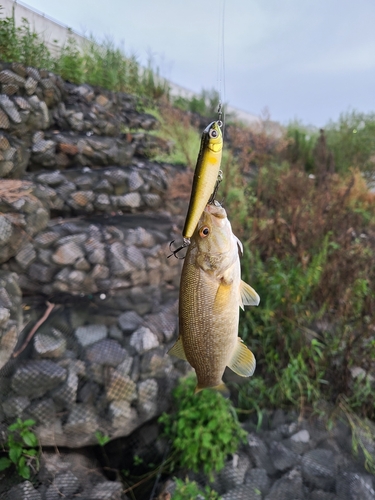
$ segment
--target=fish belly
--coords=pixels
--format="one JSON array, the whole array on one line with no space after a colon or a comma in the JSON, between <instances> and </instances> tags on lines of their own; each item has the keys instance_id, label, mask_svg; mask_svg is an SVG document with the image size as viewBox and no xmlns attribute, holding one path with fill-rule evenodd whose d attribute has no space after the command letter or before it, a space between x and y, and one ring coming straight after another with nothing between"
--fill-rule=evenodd
<instances>
[{"instance_id":1,"label":"fish belly","mask_svg":"<svg viewBox=\"0 0 375 500\"><path fill-rule=\"evenodd\" d=\"M217 295L220 283L192 264L188 264L181 277L179 312L179 327L186 358L196 371L199 387L214 387L221 383L223 373L231 358L237 342L239 317L238 291L239 283L233 283L226 291L226 296L224 301L217 302Z\"/></svg>"}]
</instances>

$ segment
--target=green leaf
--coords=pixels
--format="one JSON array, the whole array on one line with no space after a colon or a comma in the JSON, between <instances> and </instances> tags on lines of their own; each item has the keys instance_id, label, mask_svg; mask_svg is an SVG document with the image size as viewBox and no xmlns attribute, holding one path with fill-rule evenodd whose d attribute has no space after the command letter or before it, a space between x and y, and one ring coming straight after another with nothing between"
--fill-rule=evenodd
<instances>
[{"instance_id":1,"label":"green leaf","mask_svg":"<svg viewBox=\"0 0 375 500\"><path fill-rule=\"evenodd\" d=\"M18 469L17 469L20 476L21 476L25 479L29 479L30 477L30 468L26 465L22 467L18 467Z\"/></svg>"},{"instance_id":2,"label":"green leaf","mask_svg":"<svg viewBox=\"0 0 375 500\"><path fill-rule=\"evenodd\" d=\"M12 462L9 458L3 457L1 458L0 459L0 471L2 471L8 468L12 463Z\"/></svg>"},{"instance_id":3,"label":"green leaf","mask_svg":"<svg viewBox=\"0 0 375 500\"><path fill-rule=\"evenodd\" d=\"M22 450L23 450L22 446L19 444L14 444L10 450L9 451L9 457L12 462L16 464L17 464L18 461L22 454Z\"/></svg>"},{"instance_id":4,"label":"green leaf","mask_svg":"<svg viewBox=\"0 0 375 500\"><path fill-rule=\"evenodd\" d=\"M21 433L23 440L27 446L34 447L38 446L38 440L36 436L33 432L29 431L24 431L26 432Z\"/></svg>"}]
</instances>

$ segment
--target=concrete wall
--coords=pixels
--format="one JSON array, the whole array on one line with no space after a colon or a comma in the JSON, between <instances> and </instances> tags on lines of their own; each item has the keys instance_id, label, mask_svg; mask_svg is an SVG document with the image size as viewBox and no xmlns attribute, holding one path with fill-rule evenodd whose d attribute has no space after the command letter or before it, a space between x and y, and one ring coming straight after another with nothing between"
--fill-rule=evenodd
<instances>
[{"instance_id":1,"label":"concrete wall","mask_svg":"<svg viewBox=\"0 0 375 500\"><path fill-rule=\"evenodd\" d=\"M79 34L72 31L66 26L22 2L11 0L0 0L0 3L6 16L11 16L14 8L16 24L20 25L23 17L29 20L32 30L42 35L52 54L57 53L58 49L64 44L69 36L73 36L81 46L87 39ZM260 123L260 117L229 105L226 110L227 113L235 114L237 118L246 123L255 125ZM172 95L179 95L187 98L191 98L198 95L192 91L174 83L168 82L170 86Z\"/></svg>"}]
</instances>

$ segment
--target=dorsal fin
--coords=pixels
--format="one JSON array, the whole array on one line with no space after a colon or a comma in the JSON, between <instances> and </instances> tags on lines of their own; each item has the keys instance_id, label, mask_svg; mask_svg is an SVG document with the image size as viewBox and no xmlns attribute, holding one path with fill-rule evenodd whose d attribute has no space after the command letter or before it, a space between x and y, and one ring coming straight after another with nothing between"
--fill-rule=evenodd
<instances>
[{"instance_id":1,"label":"dorsal fin","mask_svg":"<svg viewBox=\"0 0 375 500\"><path fill-rule=\"evenodd\" d=\"M251 351L247 347L238 336L238 341L228 367L240 376L244 377L248 377L254 374L256 366L256 362L255 357Z\"/></svg>"},{"instance_id":2,"label":"dorsal fin","mask_svg":"<svg viewBox=\"0 0 375 500\"><path fill-rule=\"evenodd\" d=\"M240 286L240 306L243 310L245 305L259 306L260 298L256 291L249 285L243 281L241 279Z\"/></svg>"}]
</instances>

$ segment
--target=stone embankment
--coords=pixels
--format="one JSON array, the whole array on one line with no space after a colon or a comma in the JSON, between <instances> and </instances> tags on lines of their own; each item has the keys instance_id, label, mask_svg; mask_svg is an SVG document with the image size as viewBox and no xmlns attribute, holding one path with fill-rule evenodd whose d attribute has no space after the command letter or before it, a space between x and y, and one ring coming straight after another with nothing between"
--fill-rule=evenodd
<instances>
[{"instance_id":1,"label":"stone embankment","mask_svg":"<svg viewBox=\"0 0 375 500\"><path fill-rule=\"evenodd\" d=\"M169 151L170 145L155 134L158 124L153 116L138 111L135 97L65 82L57 75L16 64L0 64L0 444L6 443L10 425L18 418L35 420L37 436L44 448L37 482L25 481L14 487L6 472L0 472L0 497L12 500L102 499L111 500L125 499L120 481L108 481L98 467L103 466L120 470L132 465L135 455L145 462L162 463L166 447L155 418L170 407L171 392L178 378L188 370L188 364L165 355L177 335L177 305L180 261L167 258L169 241L179 237L189 191L189 175L184 168L151 161L154 152ZM356 462L350 454L351 438L350 430L337 424L330 433L316 424L277 412L259 434L247 423L248 441L216 477L213 487L227 500L254 499L281 500L375 500L373 478L365 472L363 456ZM108 444L106 459L100 463L92 451L77 448L98 444L98 431L102 437L121 438ZM174 484L167 484L160 498L168 498ZM367 451L374 456L374 442L366 441ZM65 447L57 454L54 447Z\"/></svg>"}]
</instances>

